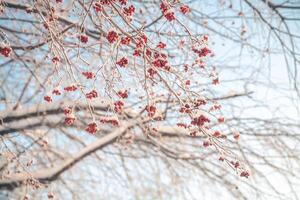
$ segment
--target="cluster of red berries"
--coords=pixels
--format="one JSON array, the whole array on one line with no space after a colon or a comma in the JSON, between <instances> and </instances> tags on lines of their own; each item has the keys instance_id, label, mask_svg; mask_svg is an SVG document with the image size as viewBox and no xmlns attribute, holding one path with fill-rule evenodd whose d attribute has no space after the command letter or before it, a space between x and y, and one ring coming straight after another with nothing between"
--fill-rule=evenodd
<instances>
[{"instance_id":1,"label":"cluster of red berries","mask_svg":"<svg viewBox=\"0 0 300 200\"><path fill-rule=\"evenodd\" d=\"M166 5L167 4L162 3L160 4L160 8L164 16L168 21L172 21L175 20L174 12Z\"/></svg>"},{"instance_id":2,"label":"cluster of red berries","mask_svg":"<svg viewBox=\"0 0 300 200\"><path fill-rule=\"evenodd\" d=\"M157 45L157 48L164 49L166 46L166 44L162 42L158 42L160 43Z\"/></svg>"},{"instance_id":3,"label":"cluster of red berries","mask_svg":"<svg viewBox=\"0 0 300 200\"><path fill-rule=\"evenodd\" d=\"M221 117L218 118L218 122L220 123L224 123L225 122L225 118L221 116Z\"/></svg>"},{"instance_id":4,"label":"cluster of red berries","mask_svg":"<svg viewBox=\"0 0 300 200\"><path fill-rule=\"evenodd\" d=\"M94 122L91 123L90 122L85 130L89 133L92 134L95 134L98 130L97 124Z\"/></svg>"},{"instance_id":5,"label":"cluster of red berries","mask_svg":"<svg viewBox=\"0 0 300 200\"><path fill-rule=\"evenodd\" d=\"M203 105L206 105L206 100L202 98L198 98L200 99L196 99L196 101L194 103L194 107L196 108Z\"/></svg>"},{"instance_id":6,"label":"cluster of red berries","mask_svg":"<svg viewBox=\"0 0 300 200\"><path fill-rule=\"evenodd\" d=\"M52 98L48 95L46 95L45 97L44 95L44 100L48 102L52 102Z\"/></svg>"},{"instance_id":7,"label":"cluster of red berries","mask_svg":"<svg viewBox=\"0 0 300 200\"><path fill-rule=\"evenodd\" d=\"M220 104L216 103L209 109L209 112L217 110L220 110L222 106Z\"/></svg>"},{"instance_id":8,"label":"cluster of red berries","mask_svg":"<svg viewBox=\"0 0 300 200\"><path fill-rule=\"evenodd\" d=\"M190 8L186 5L184 5L180 7L180 11L184 14L186 14L190 12Z\"/></svg>"},{"instance_id":9,"label":"cluster of red berries","mask_svg":"<svg viewBox=\"0 0 300 200\"><path fill-rule=\"evenodd\" d=\"M95 78L95 74L92 72L82 72L82 76L83 74L87 79L91 79Z\"/></svg>"},{"instance_id":10,"label":"cluster of red berries","mask_svg":"<svg viewBox=\"0 0 300 200\"><path fill-rule=\"evenodd\" d=\"M248 178L250 175L251 174L247 171L243 171L240 173L240 177L243 177Z\"/></svg>"},{"instance_id":11,"label":"cluster of red berries","mask_svg":"<svg viewBox=\"0 0 300 200\"><path fill-rule=\"evenodd\" d=\"M239 168L240 166L240 164L237 160L236 162L232 161L230 162L234 167L235 168Z\"/></svg>"},{"instance_id":12,"label":"cluster of red berries","mask_svg":"<svg viewBox=\"0 0 300 200\"><path fill-rule=\"evenodd\" d=\"M126 90L122 90L124 91L118 91L118 95L119 97L124 99L127 98L128 98L128 91Z\"/></svg>"},{"instance_id":13,"label":"cluster of red berries","mask_svg":"<svg viewBox=\"0 0 300 200\"><path fill-rule=\"evenodd\" d=\"M187 124L183 123L177 123L177 126L180 127L185 128L185 129L189 127Z\"/></svg>"},{"instance_id":14,"label":"cluster of red berries","mask_svg":"<svg viewBox=\"0 0 300 200\"><path fill-rule=\"evenodd\" d=\"M64 121L66 125L71 125L75 122L75 118L72 112L72 109L68 108L65 108L64 111L65 116L65 120Z\"/></svg>"},{"instance_id":15,"label":"cluster of red berries","mask_svg":"<svg viewBox=\"0 0 300 200\"><path fill-rule=\"evenodd\" d=\"M86 98L91 99L98 97L98 94L96 90L92 90L91 92L86 93Z\"/></svg>"},{"instance_id":16,"label":"cluster of red berries","mask_svg":"<svg viewBox=\"0 0 300 200\"><path fill-rule=\"evenodd\" d=\"M124 37L122 38L121 39L121 44L125 45L129 45L131 41L130 37Z\"/></svg>"},{"instance_id":17,"label":"cluster of red berries","mask_svg":"<svg viewBox=\"0 0 300 200\"><path fill-rule=\"evenodd\" d=\"M124 57L122 58L118 61L116 62L118 63L115 63L121 67L126 67L128 64L128 59Z\"/></svg>"},{"instance_id":18,"label":"cluster of red berries","mask_svg":"<svg viewBox=\"0 0 300 200\"><path fill-rule=\"evenodd\" d=\"M110 44L111 42L111 44L117 41L119 37L117 33L114 31L110 31L108 32L106 37Z\"/></svg>"},{"instance_id":19,"label":"cluster of red berries","mask_svg":"<svg viewBox=\"0 0 300 200\"><path fill-rule=\"evenodd\" d=\"M134 56L138 57L141 56L141 50L139 49L135 49L133 53L133 57Z\"/></svg>"},{"instance_id":20,"label":"cluster of red berries","mask_svg":"<svg viewBox=\"0 0 300 200\"><path fill-rule=\"evenodd\" d=\"M103 5L109 5L115 1L116 0L100 0L100 4Z\"/></svg>"},{"instance_id":21,"label":"cluster of red berries","mask_svg":"<svg viewBox=\"0 0 300 200\"><path fill-rule=\"evenodd\" d=\"M104 123L108 123L114 126L118 126L119 125L119 121L116 119L108 118L104 118L99 120L101 121L99 122Z\"/></svg>"},{"instance_id":22,"label":"cluster of red berries","mask_svg":"<svg viewBox=\"0 0 300 200\"><path fill-rule=\"evenodd\" d=\"M115 112L120 113L123 109L124 106L124 102L120 101L116 101L115 103L114 101L114 108Z\"/></svg>"},{"instance_id":23,"label":"cluster of red berries","mask_svg":"<svg viewBox=\"0 0 300 200\"><path fill-rule=\"evenodd\" d=\"M218 76L216 79L215 77L212 81L212 84L217 85L220 83Z\"/></svg>"},{"instance_id":24,"label":"cluster of red berries","mask_svg":"<svg viewBox=\"0 0 300 200\"><path fill-rule=\"evenodd\" d=\"M156 107L153 105L149 105L147 106L146 107L146 111L147 109L148 115L149 117L153 117L155 115L156 111Z\"/></svg>"},{"instance_id":25,"label":"cluster of red berries","mask_svg":"<svg viewBox=\"0 0 300 200\"><path fill-rule=\"evenodd\" d=\"M214 131L213 136L218 138L219 137L222 135L220 131Z\"/></svg>"},{"instance_id":26,"label":"cluster of red berries","mask_svg":"<svg viewBox=\"0 0 300 200\"><path fill-rule=\"evenodd\" d=\"M194 48L192 49L194 53L198 54L199 57L205 57L212 53L210 49L208 47L204 47L200 49L200 50L196 48Z\"/></svg>"},{"instance_id":27,"label":"cluster of red berries","mask_svg":"<svg viewBox=\"0 0 300 200\"><path fill-rule=\"evenodd\" d=\"M102 12L103 8L102 4L99 2L95 2L93 5L94 10L97 12Z\"/></svg>"},{"instance_id":28,"label":"cluster of red berries","mask_svg":"<svg viewBox=\"0 0 300 200\"><path fill-rule=\"evenodd\" d=\"M181 107L179 111L181 113L187 113L187 114L191 113L191 109L189 104L185 104L185 106Z\"/></svg>"},{"instance_id":29,"label":"cluster of red berries","mask_svg":"<svg viewBox=\"0 0 300 200\"><path fill-rule=\"evenodd\" d=\"M210 147L208 146L212 145L209 139L207 139L203 141L203 146L206 147Z\"/></svg>"},{"instance_id":30,"label":"cluster of red berries","mask_svg":"<svg viewBox=\"0 0 300 200\"><path fill-rule=\"evenodd\" d=\"M154 76L157 72L155 69L151 68L149 68L148 70L147 68L148 75L153 78Z\"/></svg>"},{"instance_id":31,"label":"cluster of red berries","mask_svg":"<svg viewBox=\"0 0 300 200\"><path fill-rule=\"evenodd\" d=\"M190 80L186 80L185 85L188 86L192 83L191 82Z\"/></svg>"},{"instance_id":32,"label":"cluster of red berries","mask_svg":"<svg viewBox=\"0 0 300 200\"><path fill-rule=\"evenodd\" d=\"M193 125L201 127L204 126L205 123L209 123L210 122L210 118L209 120L206 116L202 115L200 115L200 116L193 119L191 123Z\"/></svg>"},{"instance_id":33,"label":"cluster of red berries","mask_svg":"<svg viewBox=\"0 0 300 200\"><path fill-rule=\"evenodd\" d=\"M136 48L135 49L133 53L134 56L141 56L142 48L143 47L147 44L148 40L147 36L144 33L141 37L137 38ZM146 53L149 57L149 49L148 51L147 49Z\"/></svg>"},{"instance_id":34,"label":"cluster of red berries","mask_svg":"<svg viewBox=\"0 0 300 200\"><path fill-rule=\"evenodd\" d=\"M59 89L53 89L52 92L52 94L57 95L61 95L61 93Z\"/></svg>"},{"instance_id":35,"label":"cluster of red berries","mask_svg":"<svg viewBox=\"0 0 300 200\"><path fill-rule=\"evenodd\" d=\"M59 57L56 56L52 58L52 63L56 64L60 61Z\"/></svg>"},{"instance_id":36,"label":"cluster of red berries","mask_svg":"<svg viewBox=\"0 0 300 200\"><path fill-rule=\"evenodd\" d=\"M88 41L88 37L87 36L82 34L83 35L79 35L78 38L82 43L87 43Z\"/></svg>"},{"instance_id":37,"label":"cluster of red berries","mask_svg":"<svg viewBox=\"0 0 300 200\"><path fill-rule=\"evenodd\" d=\"M233 138L237 140L239 140L240 136L240 133L237 131L236 130L233 134Z\"/></svg>"},{"instance_id":38,"label":"cluster of red berries","mask_svg":"<svg viewBox=\"0 0 300 200\"><path fill-rule=\"evenodd\" d=\"M152 63L155 67L160 68L162 68L168 71L170 70L170 67L168 63L167 56L165 54L161 53L155 52L154 57L154 61Z\"/></svg>"},{"instance_id":39,"label":"cluster of red berries","mask_svg":"<svg viewBox=\"0 0 300 200\"><path fill-rule=\"evenodd\" d=\"M75 91L77 90L77 87L74 85L70 85L72 86L68 86L63 89L68 92Z\"/></svg>"},{"instance_id":40,"label":"cluster of red berries","mask_svg":"<svg viewBox=\"0 0 300 200\"><path fill-rule=\"evenodd\" d=\"M116 1L114 0L101 0L99 1L94 3L93 6L93 7L96 12L100 12L103 11L104 8L102 7L105 6L110 5ZM119 2L121 5L125 5L127 4L127 0L119 0Z\"/></svg>"},{"instance_id":41,"label":"cluster of red berries","mask_svg":"<svg viewBox=\"0 0 300 200\"><path fill-rule=\"evenodd\" d=\"M3 56L8 57L10 56L12 49L10 47L4 46L6 47L0 47L0 52Z\"/></svg>"},{"instance_id":42,"label":"cluster of red berries","mask_svg":"<svg viewBox=\"0 0 300 200\"><path fill-rule=\"evenodd\" d=\"M122 5L126 5L127 4L127 0L119 0L119 3Z\"/></svg>"},{"instance_id":43,"label":"cluster of red berries","mask_svg":"<svg viewBox=\"0 0 300 200\"><path fill-rule=\"evenodd\" d=\"M132 5L127 8L124 8L124 14L128 16L132 16L135 11L135 7Z\"/></svg>"}]
</instances>

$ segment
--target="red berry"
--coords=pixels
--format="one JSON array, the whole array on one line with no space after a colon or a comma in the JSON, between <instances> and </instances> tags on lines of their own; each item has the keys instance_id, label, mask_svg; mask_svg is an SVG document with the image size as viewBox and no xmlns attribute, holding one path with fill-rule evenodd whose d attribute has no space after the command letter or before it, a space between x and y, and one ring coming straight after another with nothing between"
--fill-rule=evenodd
<instances>
[{"instance_id":1,"label":"red berry","mask_svg":"<svg viewBox=\"0 0 300 200\"><path fill-rule=\"evenodd\" d=\"M241 178L242 177L248 178L250 175L251 174L247 171L242 171L240 174Z\"/></svg>"},{"instance_id":2,"label":"red berry","mask_svg":"<svg viewBox=\"0 0 300 200\"><path fill-rule=\"evenodd\" d=\"M188 125L184 123L177 123L178 128L179 127L188 128Z\"/></svg>"},{"instance_id":3,"label":"red berry","mask_svg":"<svg viewBox=\"0 0 300 200\"><path fill-rule=\"evenodd\" d=\"M212 84L216 85L220 83L219 80L219 78L215 78L214 80L213 78Z\"/></svg>"},{"instance_id":4,"label":"red berry","mask_svg":"<svg viewBox=\"0 0 300 200\"><path fill-rule=\"evenodd\" d=\"M120 4L122 5L126 5L127 4L127 0L119 0Z\"/></svg>"},{"instance_id":5,"label":"red berry","mask_svg":"<svg viewBox=\"0 0 300 200\"><path fill-rule=\"evenodd\" d=\"M52 102L52 98L51 97L47 95L48 96L44 96L44 100L48 102Z\"/></svg>"},{"instance_id":6,"label":"red berry","mask_svg":"<svg viewBox=\"0 0 300 200\"><path fill-rule=\"evenodd\" d=\"M87 93L86 94L86 98L91 99L98 97L98 94L96 90L92 90L91 92Z\"/></svg>"},{"instance_id":7,"label":"red berry","mask_svg":"<svg viewBox=\"0 0 300 200\"><path fill-rule=\"evenodd\" d=\"M124 103L121 101L116 101L114 104L114 108L115 112L120 113L123 109Z\"/></svg>"},{"instance_id":8,"label":"red berry","mask_svg":"<svg viewBox=\"0 0 300 200\"><path fill-rule=\"evenodd\" d=\"M76 89L78 88L74 85L70 85L72 86L68 86L64 88L64 90L69 92L74 91L78 90Z\"/></svg>"},{"instance_id":9,"label":"red berry","mask_svg":"<svg viewBox=\"0 0 300 200\"><path fill-rule=\"evenodd\" d=\"M199 50L195 48L192 49L194 53L195 51L196 55L197 53L199 57L205 57L210 54L212 53L210 49L208 47L204 47Z\"/></svg>"},{"instance_id":10,"label":"red berry","mask_svg":"<svg viewBox=\"0 0 300 200\"><path fill-rule=\"evenodd\" d=\"M215 131L213 134L214 137L220 137L221 135L222 134L218 131Z\"/></svg>"},{"instance_id":11,"label":"red berry","mask_svg":"<svg viewBox=\"0 0 300 200\"><path fill-rule=\"evenodd\" d=\"M70 117L66 117L65 120L65 124L70 125L72 125L75 121L75 117L68 116Z\"/></svg>"},{"instance_id":12,"label":"red berry","mask_svg":"<svg viewBox=\"0 0 300 200\"><path fill-rule=\"evenodd\" d=\"M91 79L95 78L95 74L92 72L82 72L82 76L83 74L87 79Z\"/></svg>"},{"instance_id":13,"label":"red berry","mask_svg":"<svg viewBox=\"0 0 300 200\"><path fill-rule=\"evenodd\" d=\"M52 94L59 95L61 95L61 93L58 89L54 89L52 92Z\"/></svg>"},{"instance_id":14,"label":"red berry","mask_svg":"<svg viewBox=\"0 0 300 200\"><path fill-rule=\"evenodd\" d=\"M127 8L124 8L124 14L128 16L132 16L135 10L135 7L132 5Z\"/></svg>"},{"instance_id":15,"label":"red berry","mask_svg":"<svg viewBox=\"0 0 300 200\"><path fill-rule=\"evenodd\" d=\"M122 90L124 91L118 91L118 95L119 97L125 99L123 98L128 98L128 91L126 90Z\"/></svg>"},{"instance_id":16,"label":"red berry","mask_svg":"<svg viewBox=\"0 0 300 200\"><path fill-rule=\"evenodd\" d=\"M141 56L141 51L139 49L135 49L133 55L133 56L137 56L137 57Z\"/></svg>"},{"instance_id":17,"label":"red berry","mask_svg":"<svg viewBox=\"0 0 300 200\"><path fill-rule=\"evenodd\" d=\"M190 12L190 8L186 5L184 5L180 7L180 11L184 14L186 14Z\"/></svg>"},{"instance_id":18,"label":"red berry","mask_svg":"<svg viewBox=\"0 0 300 200\"><path fill-rule=\"evenodd\" d=\"M98 130L97 125L94 121L93 123L88 124L87 128L85 129L88 133L93 134L95 134Z\"/></svg>"},{"instance_id":19,"label":"red berry","mask_svg":"<svg viewBox=\"0 0 300 200\"><path fill-rule=\"evenodd\" d=\"M169 21L175 20L174 12L173 12L168 8L166 4L162 3L161 2L160 8L165 18Z\"/></svg>"},{"instance_id":20,"label":"red berry","mask_svg":"<svg viewBox=\"0 0 300 200\"><path fill-rule=\"evenodd\" d=\"M78 38L82 43L87 43L88 41L88 37L85 35L79 35Z\"/></svg>"},{"instance_id":21,"label":"red berry","mask_svg":"<svg viewBox=\"0 0 300 200\"><path fill-rule=\"evenodd\" d=\"M109 43L113 43L117 41L118 39L118 35L115 31L112 31L108 32L108 33L106 37L109 42Z\"/></svg>"},{"instance_id":22,"label":"red berry","mask_svg":"<svg viewBox=\"0 0 300 200\"><path fill-rule=\"evenodd\" d=\"M208 39L208 35L203 35L203 41L206 41L207 43Z\"/></svg>"},{"instance_id":23,"label":"red berry","mask_svg":"<svg viewBox=\"0 0 300 200\"><path fill-rule=\"evenodd\" d=\"M210 146L211 144L209 140L204 140L203 142L203 146L206 147Z\"/></svg>"},{"instance_id":24,"label":"red berry","mask_svg":"<svg viewBox=\"0 0 300 200\"><path fill-rule=\"evenodd\" d=\"M149 75L149 76L153 78L154 76L157 72L155 69L151 68L150 67L147 71Z\"/></svg>"},{"instance_id":25,"label":"red berry","mask_svg":"<svg viewBox=\"0 0 300 200\"><path fill-rule=\"evenodd\" d=\"M59 57L56 56L52 58L52 63L56 64L60 61Z\"/></svg>"},{"instance_id":26,"label":"red berry","mask_svg":"<svg viewBox=\"0 0 300 200\"><path fill-rule=\"evenodd\" d=\"M131 41L131 38L129 37L125 37L121 38L121 44L125 45L129 45Z\"/></svg>"},{"instance_id":27,"label":"red berry","mask_svg":"<svg viewBox=\"0 0 300 200\"><path fill-rule=\"evenodd\" d=\"M5 47L7 46L3 47L0 47L0 52L3 56L8 57L10 56L12 49L9 47Z\"/></svg>"},{"instance_id":28,"label":"red berry","mask_svg":"<svg viewBox=\"0 0 300 200\"><path fill-rule=\"evenodd\" d=\"M200 115L199 117L192 119L194 120L190 123L193 125L202 126L204 126L205 123L209 123L210 121L208 118L203 115Z\"/></svg>"},{"instance_id":29,"label":"red berry","mask_svg":"<svg viewBox=\"0 0 300 200\"><path fill-rule=\"evenodd\" d=\"M175 20L174 12L168 12L164 14L165 18L169 21L171 21Z\"/></svg>"},{"instance_id":30,"label":"red berry","mask_svg":"<svg viewBox=\"0 0 300 200\"><path fill-rule=\"evenodd\" d=\"M146 107L146 111L147 109L148 115L149 117L153 117L155 115L156 111L156 107L153 105L149 105L147 106Z\"/></svg>"},{"instance_id":31,"label":"red berry","mask_svg":"<svg viewBox=\"0 0 300 200\"><path fill-rule=\"evenodd\" d=\"M97 12L101 12L103 10L103 6L98 2L95 2L93 6L94 10Z\"/></svg>"},{"instance_id":32,"label":"red berry","mask_svg":"<svg viewBox=\"0 0 300 200\"><path fill-rule=\"evenodd\" d=\"M70 115L72 113L72 109L70 108L65 108L63 111L66 116Z\"/></svg>"},{"instance_id":33,"label":"red berry","mask_svg":"<svg viewBox=\"0 0 300 200\"><path fill-rule=\"evenodd\" d=\"M120 66L121 67L126 67L128 65L128 61L127 58L124 57L122 58L118 61L117 62L116 64Z\"/></svg>"},{"instance_id":34,"label":"red berry","mask_svg":"<svg viewBox=\"0 0 300 200\"><path fill-rule=\"evenodd\" d=\"M234 139L239 140L240 136L240 133L237 131L236 130L233 134Z\"/></svg>"},{"instance_id":35,"label":"red berry","mask_svg":"<svg viewBox=\"0 0 300 200\"><path fill-rule=\"evenodd\" d=\"M166 44L162 42L158 42L160 43L157 45L157 48L164 49L166 46Z\"/></svg>"},{"instance_id":36,"label":"red berry","mask_svg":"<svg viewBox=\"0 0 300 200\"><path fill-rule=\"evenodd\" d=\"M99 120L101 121L99 122L104 123L109 123L114 126L118 126L119 125L119 121L117 119L109 118L104 118Z\"/></svg>"},{"instance_id":37,"label":"red berry","mask_svg":"<svg viewBox=\"0 0 300 200\"><path fill-rule=\"evenodd\" d=\"M224 123L225 122L225 118L223 117L219 117L218 120L219 123Z\"/></svg>"}]
</instances>

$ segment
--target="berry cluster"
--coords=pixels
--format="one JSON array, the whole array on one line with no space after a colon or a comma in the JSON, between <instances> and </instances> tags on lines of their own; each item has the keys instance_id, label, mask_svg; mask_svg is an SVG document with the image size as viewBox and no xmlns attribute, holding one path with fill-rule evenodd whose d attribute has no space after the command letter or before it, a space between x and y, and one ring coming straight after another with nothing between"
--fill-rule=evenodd
<instances>
[{"instance_id":1,"label":"berry cluster","mask_svg":"<svg viewBox=\"0 0 300 200\"><path fill-rule=\"evenodd\" d=\"M4 46L6 47L0 47L0 52L3 56L8 57L10 56L12 49L10 47Z\"/></svg>"},{"instance_id":2,"label":"berry cluster","mask_svg":"<svg viewBox=\"0 0 300 200\"><path fill-rule=\"evenodd\" d=\"M163 3L161 3L160 6L160 8L165 18L169 21L171 21L175 20L174 12L169 8L169 6Z\"/></svg>"},{"instance_id":3,"label":"berry cluster","mask_svg":"<svg viewBox=\"0 0 300 200\"><path fill-rule=\"evenodd\" d=\"M82 76L83 74L87 79L91 79L95 78L95 74L92 72L82 72Z\"/></svg>"},{"instance_id":4,"label":"berry cluster","mask_svg":"<svg viewBox=\"0 0 300 200\"><path fill-rule=\"evenodd\" d=\"M98 97L98 94L96 90L92 90L91 92L86 93L86 98L91 99Z\"/></svg>"},{"instance_id":5,"label":"berry cluster","mask_svg":"<svg viewBox=\"0 0 300 200\"><path fill-rule=\"evenodd\" d=\"M117 41L119 37L117 33L114 31L110 31L108 32L106 37L110 44L111 42L111 44Z\"/></svg>"},{"instance_id":6,"label":"berry cluster","mask_svg":"<svg viewBox=\"0 0 300 200\"><path fill-rule=\"evenodd\" d=\"M147 109L148 115L149 117L153 117L155 115L156 111L156 107L153 105L149 105L147 106L146 107L146 111Z\"/></svg>"},{"instance_id":7,"label":"berry cluster","mask_svg":"<svg viewBox=\"0 0 300 200\"><path fill-rule=\"evenodd\" d=\"M116 62L118 63L115 63L121 67L126 67L128 64L128 59L124 57L122 58L118 61Z\"/></svg>"},{"instance_id":8,"label":"berry cluster","mask_svg":"<svg viewBox=\"0 0 300 200\"><path fill-rule=\"evenodd\" d=\"M87 43L88 41L88 37L85 35L79 35L78 38L82 43Z\"/></svg>"},{"instance_id":9,"label":"berry cluster","mask_svg":"<svg viewBox=\"0 0 300 200\"><path fill-rule=\"evenodd\" d=\"M85 130L89 133L94 135L98 130L97 124L94 122L91 123L90 122Z\"/></svg>"},{"instance_id":10,"label":"berry cluster","mask_svg":"<svg viewBox=\"0 0 300 200\"><path fill-rule=\"evenodd\" d=\"M118 95L119 97L124 99L127 98L128 98L128 91L126 90L122 90L124 91L118 91Z\"/></svg>"},{"instance_id":11,"label":"berry cluster","mask_svg":"<svg viewBox=\"0 0 300 200\"><path fill-rule=\"evenodd\" d=\"M205 116L201 114L200 116L193 119L191 123L193 125L201 127L204 126L205 123L209 123L210 121L210 119L209 119Z\"/></svg>"},{"instance_id":12,"label":"berry cluster","mask_svg":"<svg viewBox=\"0 0 300 200\"><path fill-rule=\"evenodd\" d=\"M119 113L122 112L124 106L124 102L120 101L116 101L115 103L114 101L114 108L115 112Z\"/></svg>"},{"instance_id":13,"label":"berry cluster","mask_svg":"<svg viewBox=\"0 0 300 200\"><path fill-rule=\"evenodd\" d=\"M74 124L75 120L75 118L72 112L72 109L68 108L65 108L64 111L65 116L65 120L64 121L66 125L70 125Z\"/></svg>"},{"instance_id":14,"label":"berry cluster","mask_svg":"<svg viewBox=\"0 0 300 200\"><path fill-rule=\"evenodd\" d=\"M180 7L180 11L184 14L186 14L190 12L190 8L186 5L184 5Z\"/></svg>"},{"instance_id":15,"label":"berry cluster","mask_svg":"<svg viewBox=\"0 0 300 200\"><path fill-rule=\"evenodd\" d=\"M75 91L78 89L75 85L70 85L72 86L68 86L63 89L68 92Z\"/></svg>"},{"instance_id":16,"label":"berry cluster","mask_svg":"<svg viewBox=\"0 0 300 200\"><path fill-rule=\"evenodd\" d=\"M119 125L119 121L117 119L111 118L104 118L100 119L101 124L102 123L106 123L110 124L114 126L118 126Z\"/></svg>"}]
</instances>

